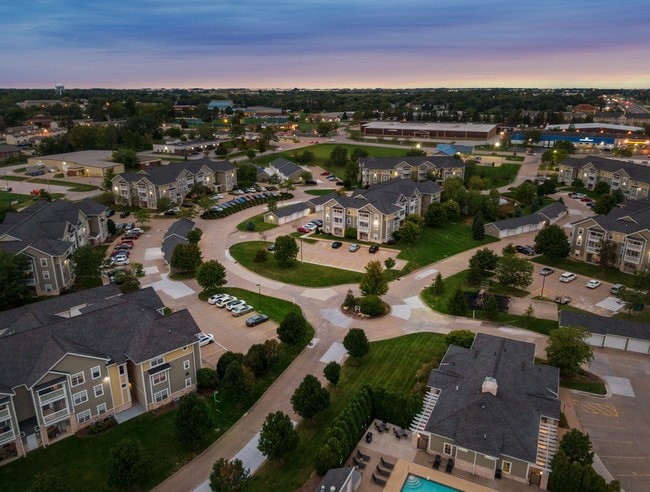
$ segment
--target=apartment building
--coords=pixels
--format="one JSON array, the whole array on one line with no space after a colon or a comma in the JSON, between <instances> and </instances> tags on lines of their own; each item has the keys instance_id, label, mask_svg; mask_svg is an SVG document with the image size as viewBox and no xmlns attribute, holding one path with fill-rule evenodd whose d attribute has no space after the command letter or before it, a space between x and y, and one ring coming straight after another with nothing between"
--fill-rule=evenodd
<instances>
[{"instance_id":1,"label":"apartment building","mask_svg":"<svg viewBox=\"0 0 650 492\"><path fill-rule=\"evenodd\" d=\"M346 229L356 229L358 240L383 243L390 240L394 232L400 229L406 217L413 214L423 216L427 209L429 204L435 201L440 201L442 187L430 180L418 182L407 179L397 178L370 186L366 189L357 190L350 196L332 196L323 204L322 211L323 229L325 233L344 238Z\"/></svg>"},{"instance_id":2,"label":"apartment building","mask_svg":"<svg viewBox=\"0 0 650 492\"><path fill-rule=\"evenodd\" d=\"M625 201L620 207L615 208L606 216L598 215L582 219L572 224L571 240L571 257L590 263L599 263L602 246L606 241L613 242L616 246L616 257L613 266L624 272L631 273L642 272L650 268L650 200Z\"/></svg>"},{"instance_id":3,"label":"apartment building","mask_svg":"<svg viewBox=\"0 0 650 492\"><path fill-rule=\"evenodd\" d=\"M464 177L464 164L461 160L448 156L414 156L410 157L359 158L358 162L359 166L359 179L363 187L395 179L409 179L415 181L424 181L431 177L438 182L442 182L449 177Z\"/></svg>"},{"instance_id":4,"label":"apartment building","mask_svg":"<svg viewBox=\"0 0 650 492\"><path fill-rule=\"evenodd\" d=\"M136 173L125 173L114 177L112 181L113 192L115 203L125 205L154 209L158 209L158 200L163 197L169 198L172 203L180 204L195 184L200 184L216 192L233 190L237 185L237 175L236 166L228 161L214 161L206 158L164 166L147 168Z\"/></svg>"},{"instance_id":5,"label":"apartment building","mask_svg":"<svg viewBox=\"0 0 650 492\"><path fill-rule=\"evenodd\" d=\"M15 255L20 253L29 259L29 266L26 280L36 296L47 295L57 295L71 288L74 280L73 274L72 255L77 248L86 245L98 245L104 242L108 235L107 222L107 207L90 199L75 203L62 200L48 202L41 199L20 212L11 212L7 214L4 221L0 226L0 249Z\"/></svg>"},{"instance_id":6,"label":"apartment building","mask_svg":"<svg viewBox=\"0 0 650 492\"><path fill-rule=\"evenodd\" d=\"M163 316L164 305L151 287L123 296L115 285L104 286L50 299L5 312L0 319L0 453L3 458L19 456L72 434L96 421L115 415L119 422L120 413L127 411L134 414L152 410L194 390L196 386L196 371L200 366L200 349L196 334L200 331L187 309Z\"/></svg>"},{"instance_id":7,"label":"apartment building","mask_svg":"<svg viewBox=\"0 0 650 492\"><path fill-rule=\"evenodd\" d=\"M622 190L627 200L638 200L648 198L650 190L650 165L637 164L620 160L591 156L581 158L568 158L559 165L558 182L569 186L574 179L581 179L587 189L593 189L597 183L603 181L610 185L612 191L619 189Z\"/></svg>"}]
</instances>

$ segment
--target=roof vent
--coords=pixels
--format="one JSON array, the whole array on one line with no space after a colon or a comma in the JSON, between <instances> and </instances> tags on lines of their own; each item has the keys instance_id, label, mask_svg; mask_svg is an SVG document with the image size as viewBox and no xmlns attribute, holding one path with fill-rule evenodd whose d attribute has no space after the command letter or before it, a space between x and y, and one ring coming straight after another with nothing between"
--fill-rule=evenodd
<instances>
[{"instance_id":1,"label":"roof vent","mask_svg":"<svg viewBox=\"0 0 650 492\"><path fill-rule=\"evenodd\" d=\"M484 393L489 393L493 395L494 396L496 396L497 392L498 386L496 379L492 377L488 376L486 376L482 385L481 392Z\"/></svg>"},{"instance_id":2,"label":"roof vent","mask_svg":"<svg viewBox=\"0 0 650 492\"><path fill-rule=\"evenodd\" d=\"M521 371L524 371L526 367L526 362L524 361L522 361L521 366Z\"/></svg>"},{"instance_id":3,"label":"roof vent","mask_svg":"<svg viewBox=\"0 0 650 492\"><path fill-rule=\"evenodd\" d=\"M473 358L477 358L479 354L479 350L476 350L473 355Z\"/></svg>"}]
</instances>

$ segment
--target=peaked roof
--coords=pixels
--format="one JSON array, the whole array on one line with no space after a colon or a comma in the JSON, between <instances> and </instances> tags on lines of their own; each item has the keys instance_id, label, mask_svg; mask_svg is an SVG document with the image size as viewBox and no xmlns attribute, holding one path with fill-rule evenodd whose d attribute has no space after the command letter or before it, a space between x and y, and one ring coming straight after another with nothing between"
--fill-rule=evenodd
<instances>
[{"instance_id":1,"label":"peaked roof","mask_svg":"<svg viewBox=\"0 0 650 492\"><path fill-rule=\"evenodd\" d=\"M490 224L494 225L499 230L507 230L526 225L538 224L549 219L555 219L568 210L566 206L561 202L557 201L545 206L534 213L526 216L516 217L493 222L486 224L486 226Z\"/></svg>"},{"instance_id":2,"label":"peaked roof","mask_svg":"<svg viewBox=\"0 0 650 492\"><path fill-rule=\"evenodd\" d=\"M434 195L442 191L441 186L430 180L416 182L409 179L394 178L390 180L384 181L370 186L366 189L358 189L353 192L351 197L337 197L333 198L346 207L351 208L361 208L370 203L383 213L392 213L400 209L398 203L402 197L409 198L415 195ZM357 200L357 203L349 200ZM348 202L344 199L348 198Z\"/></svg>"},{"instance_id":3,"label":"peaked roof","mask_svg":"<svg viewBox=\"0 0 650 492\"><path fill-rule=\"evenodd\" d=\"M204 166L214 172L228 172L236 169L235 165L229 161L214 161L208 158L201 158L203 159L190 160L163 166L149 167L136 173L121 173L118 176L130 182L136 182L146 178L153 183L157 185L163 185L175 182L184 171L193 174L199 173Z\"/></svg>"},{"instance_id":4,"label":"peaked roof","mask_svg":"<svg viewBox=\"0 0 650 492\"><path fill-rule=\"evenodd\" d=\"M633 200L626 201L621 205L612 209L608 215L598 215L585 218L575 222L571 225L579 224L587 220L592 220L605 230L619 232L626 234L630 234L650 229L650 200Z\"/></svg>"},{"instance_id":5,"label":"peaked roof","mask_svg":"<svg viewBox=\"0 0 650 492\"><path fill-rule=\"evenodd\" d=\"M582 327L591 332L606 335L614 335L639 339L644 340L650 340L650 323L646 323L622 319L604 317L589 313L567 310L560 310L559 326L572 327Z\"/></svg>"},{"instance_id":6,"label":"peaked roof","mask_svg":"<svg viewBox=\"0 0 650 492\"><path fill-rule=\"evenodd\" d=\"M625 161L594 156L588 156L583 158L576 158L570 157L564 160L562 165L567 165L575 168L579 167L581 168L591 163L597 169L613 173L622 170L626 172L633 180L650 183L650 166L641 165Z\"/></svg>"},{"instance_id":7,"label":"peaked roof","mask_svg":"<svg viewBox=\"0 0 650 492\"><path fill-rule=\"evenodd\" d=\"M413 166L419 166L427 163L437 168L464 167L464 163L460 160L447 156L407 156L405 157L375 157L361 158L358 160L360 168L373 169L393 169L398 165L404 163Z\"/></svg>"},{"instance_id":8,"label":"peaked roof","mask_svg":"<svg viewBox=\"0 0 650 492\"><path fill-rule=\"evenodd\" d=\"M288 176L305 171L299 166L291 161L281 157L274 160L269 163L269 166L271 166L278 170L282 175Z\"/></svg>"},{"instance_id":9,"label":"peaked roof","mask_svg":"<svg viewBox=\"0 0 650 492\"><path fill-rule=\"evenodd\" d=\"M496 457L502 454L535 463L540 419L544 416L559 420L560 412L560 402L558 398L559 371L556 367L534 364L535 344L477 333L470 350L451 344L438 369L431 371L428 386L442 390L426 426L426 431L454 440L455 445ZM481 391L486 377L495 379L498 387L495 395Z\"/></svg>"}]
</instances>

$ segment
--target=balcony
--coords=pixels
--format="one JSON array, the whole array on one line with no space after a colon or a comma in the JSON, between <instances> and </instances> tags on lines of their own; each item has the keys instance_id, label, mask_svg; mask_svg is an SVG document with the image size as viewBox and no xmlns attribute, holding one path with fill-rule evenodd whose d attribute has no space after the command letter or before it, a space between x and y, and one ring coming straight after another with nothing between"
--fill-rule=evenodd
<instances>
[{"instance_id":1,"label":"balcony","mask_svg":"<svg viewBox=\"0 0 650 492\"><path fill-rule=\"evenodd\" d=\"M635 264L636 265L640 264L641 260L641 256L639 255L629 255L626 253L623 258L623 261L627 263Z\"/></svg>"},{"instance_id":2,"label":"balcony","mask_svg":"<svg viewBox=\"0 0 650 492\"><path fill-rule=\"evenodd\" d=\"M70 414L68 407L48 414L43 414L43 420L45 425L49 425L69 416Z\"/></svg>"},{"instance_id":3,"label":"balcony","mask_svg":"<svg viewBox=\"0 0 650 492\"><path fill-rule=\"evenodd\" d=\"M16 436L14 430L10 428L9 430L2 432L0 432L0 445L2 445L6 443L14 440Z\"/></svg>"},{"instance_id":4,"label":"balcony","mask_svg":"<svg viewBox=\"0 0 650 492\"><path fill-rule=\"evenodd\" d=\"M369 230L369 222L358 222L358 230L368 232Z\"/></svg>"},{"instance_id":5,"label":"balcony","mask_svg":"<svg viewBox=\"0 0 650 492\"><path fill-rule=\"evenodd\" d=\"M0 422L7 420L10 418L10 414L9 409L10 408L6 407L1 410L0 411Z\"/></svg>"},{"instance_id":6,"label":"balcony","mask_svg":"<svg viewBox=\"0 0 650 492\"><path fill-rule=\"evenodd\" d=\"M39 393L39 399L41 406L48 403L65 398L66 394L65 388L60 388L60 389L45 393Z\"/></svg>"},{"instance_id":7,"label":"balcony","mask_svg":"<svg viewBox=\"0 0 650 492\"><path fill-rule=\"evenodd\" d=\"M600 242L588 241L585 250L588 253L600 253L602 247L602 243Z\"/></svg>"}]
</instances>

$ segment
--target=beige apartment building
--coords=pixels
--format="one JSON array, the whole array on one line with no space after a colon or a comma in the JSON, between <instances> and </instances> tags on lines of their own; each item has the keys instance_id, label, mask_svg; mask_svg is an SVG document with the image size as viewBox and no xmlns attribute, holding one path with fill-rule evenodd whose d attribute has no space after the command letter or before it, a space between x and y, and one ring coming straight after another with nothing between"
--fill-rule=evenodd
<instances>
[{"instance_id":1,"label":"beige apartment building","mask_svg":"<svg viewBox=\"0 0 650 492\"><path fill-rule=\"evenodd\" d=\"M412 156L406 157L360 158L358 162L359 168L359 180L364 187L394 179L409 179L415 181L424 181L430 178L439 183L450 177L464 177L464 163L459 159L447 156Z\"/></svg>"}]
</instances>

